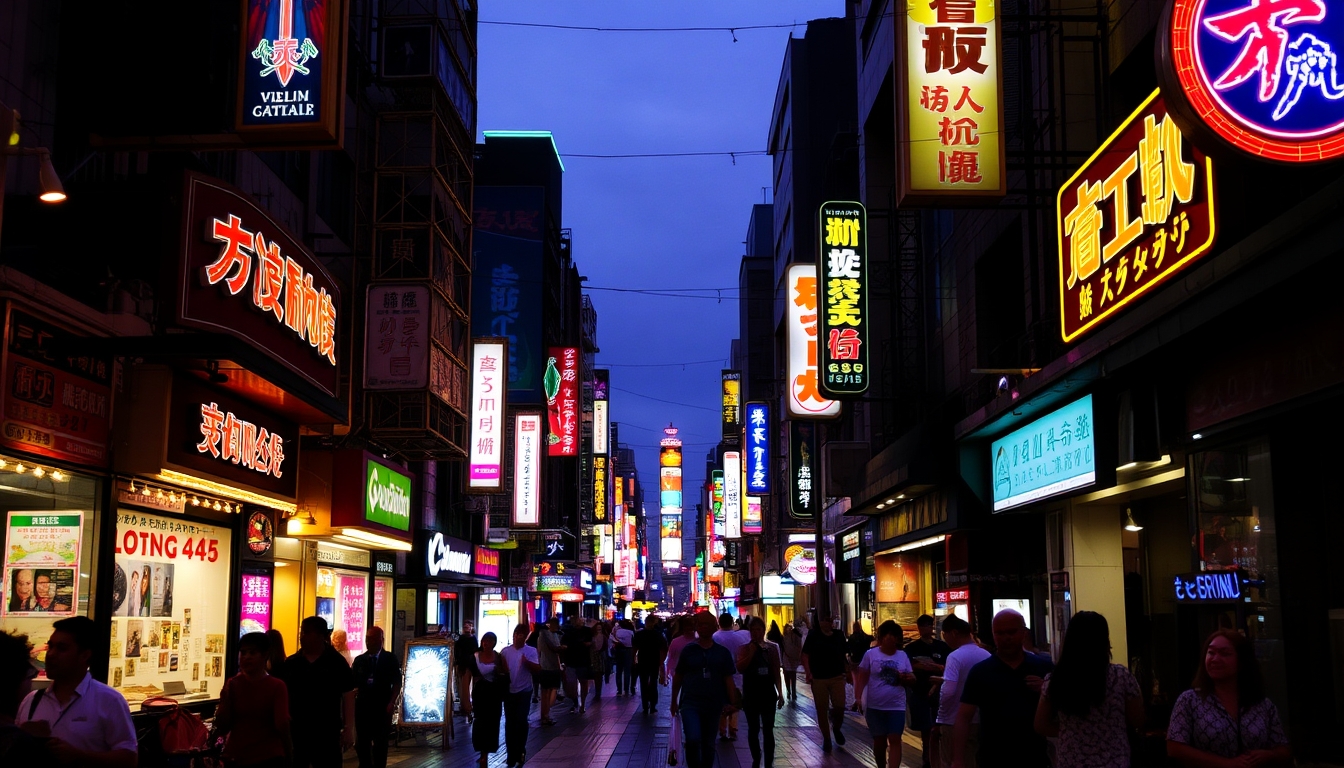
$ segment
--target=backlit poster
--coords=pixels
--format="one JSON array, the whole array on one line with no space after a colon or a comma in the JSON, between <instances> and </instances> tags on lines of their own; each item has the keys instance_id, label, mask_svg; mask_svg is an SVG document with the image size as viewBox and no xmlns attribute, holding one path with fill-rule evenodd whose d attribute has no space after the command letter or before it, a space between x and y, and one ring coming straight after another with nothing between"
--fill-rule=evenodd
<instances>
[{"instance_id":1,"label":"backlit poster","mask_svg":"<svg viewBox=\"0 0 1344 768\"><path fill-rule=\"evenodd\" d=\"M540 506L539 487L542 457L544 449L542 445L542 417L540 413L533 412L515 414L513 497L512 525L522 527L540 525Z\"/></svg>"},{"instance_id":2,"label":"backlit poster","mask_svg":"<svg viewBox=\"0 0 1344 768\"><path fill-rule=\"evenodd\" d=\"M546 400L549 432L547 437L548 455L554 457L569 457L578 455L579 443L579 349L572 347L550 347L543 376L543 387Z\"/></svg>"},{"instance_id":3,"label":"backlit poster","mask_svg":"<svg viewBox=\"0 0 1344 768\"><path fill-rule=\"evenodd\" d=\"M726 524L726 539L739 539L742 535L742 469L741 454L735 450L723 453L724 475L724 508Z\"/></svg>"},{"instance_id":4,"label":"backlit poster","mask_svg":"<svg viewBox=\"0 0 1344 768\"><path fill-rule=\"evenodd\" d=\"M240 622L239 633L240 637L248 633L269 631L271 624L272 602L272 576L265 572L243 572L240 593Z\"/></svg>"},{"instance_id":5,"label":"backlit poster","mask_svg":"<svg viewBox=\"0 0 1344 768\"><path fill-rule=\"evenodd\" d=\"M57 617L74 615L77 607L77 591L83 516L80 510L35 513L9 511L6 532L3 577L3 599L0 603L0 615L9 616Z\"/></svg>"},{"instance_id":6,"label":"backlit poster","mask_svg":"<svg viewBox=\"0 0 1344 768\"><path fill-rule=\"evenodd\" d=\"M505 410L508 377L507 372L507 340L500 338L478 338L473 341L471 374L472 378L468 486L472 491L498 491L503 485L504 440L506 415Z\"/></svg>"},{"instance_id":7,"label":"backlit poster","mask_svg":"<svg viewBox=\"0 0 1344 768\"><path fill-rule=\"evenodd\" d=\"M756 535L763 533L762 499L758 496L747 496L741 532L745 535Z\"/></svg>"}]
</instances>

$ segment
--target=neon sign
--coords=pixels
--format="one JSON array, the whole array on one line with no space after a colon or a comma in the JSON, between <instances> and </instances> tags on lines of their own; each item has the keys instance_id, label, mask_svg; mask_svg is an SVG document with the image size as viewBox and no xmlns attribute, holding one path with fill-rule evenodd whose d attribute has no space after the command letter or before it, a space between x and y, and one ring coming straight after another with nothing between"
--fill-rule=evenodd
<instances>
[{"instance_id":1,"label":"neon sign","mask_svg":"<svg viewBox=\"0 0 1344 768\"><path fill-rule=\"evenodd\" d=\"M1163 74L1180 96L1180 116L1237 149L1269 160L1298 163L1323 161L1344 155L1344 79L1338 69L1338 49L1344 45L1344 10L1323 0L1174 0L1162 29Z\"/></svg>"},{"instance_id":2,"label":"neon sign","mask_svg":"<svg viewBox=\"0 0 1344 768\"><path fill-rule=\"evenodd\" d=\"M214 458L230 462L278 479L283 476L284 440L280 435L237 417L231 412L221 410L216 402L200 404L202 441L195 446L198 453L209 454Z\"/></svg>"},{"instance_id":3,"label":"neon sign","mask_svg":"<svg viewBox=\"0 0 1344 768\"><path fill-rule=\"evenodd\" d=\"M1233 602L1242 600L1242 579L1236 571L1195 574L1187 576L1177 575L1174 579L1174 595L1177 602L1185 603L1200 602Z\"/></svg>"}]
</instances>

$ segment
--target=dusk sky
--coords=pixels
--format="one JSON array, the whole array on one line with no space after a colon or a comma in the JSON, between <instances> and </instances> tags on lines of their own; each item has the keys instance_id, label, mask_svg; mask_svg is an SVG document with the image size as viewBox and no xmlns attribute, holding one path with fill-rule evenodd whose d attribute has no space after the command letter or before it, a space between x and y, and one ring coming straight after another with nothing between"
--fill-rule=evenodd
<instances>
[{"instance_id":1,"label":"dusk sky","mask_svg":"<svg viewBox=\"0 0 1344 768\"><path fill-rule=\"evenodd\" d=\"M719 379L738 329L737 278L751 205L770 201L771 159L763 154L787 39L804 34L805 26L727 31L589 31L492 24L498 22L612 28L738 27L791 24L844 14L842 0L630 3L520 0L481 3L479 29L478 130L551 130L565 166L563 226L573 230L574 257L598 312L598 366L611 368L613 420L620 423L620 440L635 449L650 513L657 505L656 444L669 421L681 429L686 461L686 505L694 507L705 454L719 441ZM587 158L576 155L756 152L739 157ZM673 297L603 289L650 290L683 294Z\"/></svg>"}]
</instances>

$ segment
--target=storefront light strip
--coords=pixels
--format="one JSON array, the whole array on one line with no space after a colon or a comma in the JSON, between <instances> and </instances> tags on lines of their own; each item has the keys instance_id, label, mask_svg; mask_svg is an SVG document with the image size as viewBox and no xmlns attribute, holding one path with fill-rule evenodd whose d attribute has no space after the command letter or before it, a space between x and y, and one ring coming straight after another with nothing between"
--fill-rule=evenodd
<instances>
[{"instance_id":1,"label":"storefront light strip","mask_svg":"<svg viewBox=\"0 0 1344 768\"><path fill-rule=\"evenodd\" d=\"M7 471L19 474L29 473L38 478L48 477L53 482L64 482L68 477L62 470L53 468L49 469L40 465L14 460L8 457L0 457L0 471Z\"/></svg>"},{"instance_id":2,"label":"storefront light strip","mask_svg":"<svg viewBox=\"0 0 1344 768\"><path fill-rule=\"evenodd\" d=\"M357 529L343 528L340 534L332 537L342 541L351 540L357 542L362 546L372 546L382 549L405 551L412 551L412 544L395 538Z\"/></svg>"},{"instance_id":3,"label":"storefront light strip","mask_svg":"<svg viewBox=\"0 0 1344 768\"><path fill-rule=\"evenodd\" d=\"M941 543L946 539L946 535L939 535L919 540L875 553L875 555L885 555L899 553L928 546Z\"/></svg>"},{"instance_id":4,"label":"storefront light strip","mask_svg":"<svg viewBox=\"0 0 1344 768\"><path fill-rule=\"evenodd\" d=\"M165 482L199 491L216 496L227 497L293 514L298 511L295 503L210 481L200 479L183 473L164 468L156 477Z\"/></svg>"}]
</instances>

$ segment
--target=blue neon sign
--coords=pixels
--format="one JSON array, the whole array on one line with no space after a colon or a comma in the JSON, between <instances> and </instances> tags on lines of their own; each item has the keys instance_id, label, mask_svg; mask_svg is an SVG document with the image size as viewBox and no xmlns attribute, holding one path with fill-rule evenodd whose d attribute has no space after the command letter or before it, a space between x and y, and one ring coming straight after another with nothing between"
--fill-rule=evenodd
<instances>
[{"instance_id":1,"label":"blue neon sign","mask_svg":"<svg viewBox=\"0 0 1344 768\"><path fill-rule=\"evenodd\" d=\"M747 494L752 495L769 494L771 489L770 474L770 429L769 404L760 402L750 402L746 404L745 415L747 478Z\"/></svg>"}]
</instances>

